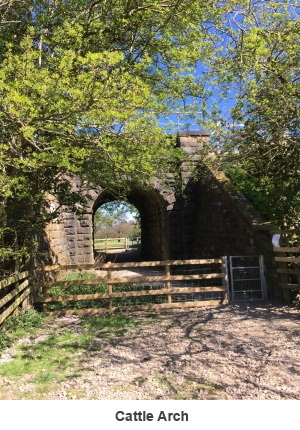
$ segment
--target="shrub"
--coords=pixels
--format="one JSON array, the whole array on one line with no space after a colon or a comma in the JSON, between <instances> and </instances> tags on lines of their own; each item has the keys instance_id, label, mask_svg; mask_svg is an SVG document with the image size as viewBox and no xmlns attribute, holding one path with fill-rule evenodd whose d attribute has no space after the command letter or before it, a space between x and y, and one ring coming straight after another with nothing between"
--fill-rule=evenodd
<instances>
[{"instance_id":1,"label":"shrub","mask_svg":"<svg viewBox=\"0 0 300 430\"><path fill-rule=\"evenodd\" d=\"M5 329L10 332L12 333L16 332L20 330L25 330L30 329L34 327L40 326L43 318L43 316L32 309L28 309L28 310L21 311L20 314L11 316L5 323Z\"/></svg>"},{"instance_id":2,"label":"shrub","mask_svg":"<svg viewBox=\"0 0 300 430\"><path fill-rule=\"evenodd\" d=\"M295 308L300 309L300 294L299 292L296 296L294 301L293 302L294 307L297 307Z\"/></svg>"}]
</instances>

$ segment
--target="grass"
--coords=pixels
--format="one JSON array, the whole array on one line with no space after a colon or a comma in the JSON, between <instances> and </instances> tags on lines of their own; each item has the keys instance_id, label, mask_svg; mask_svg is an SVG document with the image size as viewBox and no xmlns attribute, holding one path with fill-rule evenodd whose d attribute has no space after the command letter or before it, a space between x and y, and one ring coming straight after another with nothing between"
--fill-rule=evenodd
<instances>
[{"instance_id":1,"label":"grass","mask_svg":"<svg viewBox=\"0 0 300 430\"><path fill-rule=\"evenodd\" d=\"M31 312L27 316L22 315L13 319L10 323L12 333L13 321L15 327L20 327L14 332L19 334L23 333L23 341L18 343L14 342L14 354L9 361L0 364L0 400L43 399L60 398L62 392L67 399L82 399L97 395L91 391L89 381L95 377L94 363L101 369L114 361L117 369L119 360L123 358L115 348L129 330L125 341L121 341L122 346L128 346L130 354L131 337L143 337L148 333L147 326L154 324L154 332L161 333L164 329L164 321L159 314L153 313L139 317L118 313L108 313L95 316L85 316L74 319L54 319L50 317L39 320L34 334L32 323L41 316ZM171 399L178 400L205 398L210 399L218 398L218 393L223 389L212 382L183 374L174 373L172 363L169 359L165 365L165 371L157 374L155 378L156 383ZM117 375L113 382L116 392L133 392L138 388L145 387L146 393L148 384L153 379L153 375L141 374L131 379L128 373L128 383L118 382ZM176 317L175 324L179 325L180 320ZM104 372L100 378L105 378ZM199 330L200 336L203 331Z\"/></svg>"},{"instance_id":2,"label":"grass","mask_svg":"<svg viewBox=\"0 0 300 430\"><path fill-rule=\"evenodd\" d=\"M16 352L12 359L0 365L0 376L10 383L1 387L0 399L24 399L29 397L33 399L44 399L49 393L59 389L65 383L75 381L76 387L76 378L81 375L83 362L86 354L91 355L95 349L99 352L98 338L109 341L124 335L128 329L137 327L140 323L132 318L121 314L105 314L95 317L82 317L75 331L73 326L63 328L54 334L49 334L49 326L45 325L40 329L41 340L34 343L19 344L15 346Z\"/></svg>"},{"instance_id":3,"label":"grass","mask_svg":"<svg viewBox=\"0 0 300 430\"><path fill-rule=\"evenodd\" d=\"M119 238L121 239L115 238L108 238L107 241L107 245L106 243L106 239L102 239L96 238L94 241L94 245L95 249L100 251L103 250L110 249L123 248L125 249L126 243L126 239L124 238ZM129 248L131 248L136 247L140 245L140 238L137 242L136 238L135 240L130 240L132 239L128 238L127 244Z\"/></svg>"}]
</instances>

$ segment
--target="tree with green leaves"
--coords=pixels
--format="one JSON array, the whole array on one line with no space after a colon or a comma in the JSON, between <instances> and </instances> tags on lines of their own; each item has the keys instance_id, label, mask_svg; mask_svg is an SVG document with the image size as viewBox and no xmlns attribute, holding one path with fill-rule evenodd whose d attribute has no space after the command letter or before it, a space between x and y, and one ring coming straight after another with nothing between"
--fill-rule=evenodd
<instances>
[{"instance_id":1,"label":"tree with green leaves","mask_svg":"<svg viewBox=\"0 0 300 430\"><path fill-rule=\"evenodd\" d=\"M111 237L140 237L141 233L140 220L140 215L136 208L129 203L120 201L113 201L103 205L94 213L94 237L100 238Z\"/></svg>"},{"instance_id":2,"label":"tree with green leaves","mask_svg":"<svg viewBox=\"0 0 300 430\"><path fill-rule=\"evenodd\" d=\"M169 0L163 1L135 0L4 0L0 4L0 176L1 196L0 205L2 257L32 254L37 234L51 216L46 195L55 195L60 204L69 206L78 211L84 206L84 186L100 184L110 192L129 189L130 185L145 186L154 176L158 177L175 165L174 160L179 156L174 147L174 141L159 124L159 118L175 110L198 111L200 106L193 102L198 99L200 104L209 94L208 76L213 76L212 85L222 94L230 88L237 102L232 112L233 122L244 123L244 128L232 129L227 135L226 153L230 152L230 163L243 171L250 179L255 178L257 188L263 191L266 185L280 209L269 216L287 224L299 222L299 59L298 49L299 23L297 2L254 0L207 2L203 0ZM196 69L199 60L209 65L202 76L197 76ZM77 189L69 178L81 178Z\"/></svg>"},{"instance_id":3,"label":"tree with green leaves","mask_svg":"<svg viewBox=\"0 0 300 430\"><path fill-rule=\"evenodd\" d=\"M183 108L187 98L204 94L204 87L195 77L195 67L198 59L207 55L211 43L206 26L221 13L217 7L202 0L167 0L163 2L146 0L5 0L0 3L0 128L0 160L1 210L3 245L3 256L16 253L16 245L23 253L30 240L32 253L34 232L48 219L48 205L45 198L49 193L56 196L60 204L79 209L84 204L83 193L73 188L68 178L79 176L82 184L99 184L109 190L125 188L132 182L143 187L154 176L160 176L176 155L173 139L159 126L158 115L167 115L170 110Z\"/></svg>"},{"instance_id":4,"label":"tree with green leaves","mask_svg":"<svg viewBox=\"0 0 300 430\"><path fill-rule=\"evenodd\" d=\"M299 40L300 34L299 1L258 1L250 0L233 4L230 12L223 17L223 21L215 30L222 42L216 51L214 58L209 64L210 74L218 81L219 89L223 89L226 96L234 94L235 103L231 111L232 115L231 126L223 129L225 164L230 165L230 174L236 184L242 188L254 203L263 204L264 212L268 218L284 225L296 225L300 223L300 172L299 168L300 156L300 73Z\"/></svg>"}]
</instances>

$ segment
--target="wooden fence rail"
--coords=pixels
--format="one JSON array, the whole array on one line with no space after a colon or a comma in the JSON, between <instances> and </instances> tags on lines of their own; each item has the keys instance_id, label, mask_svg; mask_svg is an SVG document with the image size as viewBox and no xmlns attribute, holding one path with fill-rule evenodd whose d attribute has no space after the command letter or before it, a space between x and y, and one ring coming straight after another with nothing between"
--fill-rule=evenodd
<instances>
[{"instance_id":1,"label":"wooden fence rail","mask_svg":"<svg viewBox=\"0 0 300 430\"><path fill-rule=\"evenodd\" d=\"M76 314L94 314L121 309L135 310L144 309L158 309L195 307L224 304L228 302L227 267L226 257L217 259L177 260L143 262L135 263L113 263L58 266L47 266L36 268L33 272L25 271L0 281L0 325L20 307L24 308L29 305L29 297L42 310L47 311L46 306L59 303L82 302L89 300L104 300L107 306L101 307L97 305L87 309L70 309L48 312L55 315ZM67 281L57 279L62 273L88 271L102 274L93 279L83 279ZM131 276L118 275L118 271L124 269L139 270L147 268L154 268L157 273L153 274L142 273ZM145 299L147 304L124 305L119 303L115 306L115 300L126 300L130 298ZM82 286L83 291L77 294L69 294L65 290L73 286ZM94 293L85 293L85 288L91 286L99 286L100 283L102 290ZM151 303L152 298L163 298L161 303ZM61 293L55 294L50 291L52 287L58 288ZM128 286L127 290L121 291L124 284ZM211 296L203 300L202 296L207 294ZM44 282L37 282L36 279L42 279ZM193 273L188 272L193 268Z\"/></svg>"},{"instance_id":2,"label":"wooden fence rail","mask_svg":"<svg viewBox=\"0 0 300 430\"><path fill-rule=\"evenodd\" d=\"M95 238L94 242L94 246L95 250L100 251L104 251L124 249L125 250L137 248L141 245L141 238L139 237L131 238L120 237L116 238Z\"/></svg>"},{"instance_id":3,"label":"wooden fence rail","mask_svg":"<svg viewBox=\"0 0 300 430\"><path fill-rule=\"evenodd\" d=\"M0 292L1 296L0 303L0 326L20 305L26 307L28 304L28 299L30 292L29 270L23 272L0 281Z\"/></svg>"},{"instance_id":4,"label":"wooden fence rail","mask_svg":"<svg viewBox=\"0 0 300 430\"><path fill-rule=\"evenodd\" d=\"M289 304L292 299L292 291L296 292L300 292L300 247L279 247L277 248L273 248L275 255L274 259L277 264L277 273L279 277L279 287L283 289L283 293L284 301Z\"/></svg>"},{"instance_id":5,"label":"wooden fence rail","mask_svg":"<svg viewBox=\"0 0 300 430\"><path fill-rule=\"evenodd\" d=\"M42 268L45 273L59 274L61 270L79 270L95 268L105 272L104 276L93 279L71 280L58 280L36 283L35 288L38 293L35 302L41 304L44 311L55 315L86 314L91 314L112 311L118 307L113 305L113 299L121 299L164 296L165 303L150 303L131 306L121 305L117 308L138 310L182 307L193 307L213 305L217 305L228 302L227 287L226 257L219 259L176 260L133 263L107 263L97 266L93 265L75 266L49 266ZM93 309L70 309L55 311L49 311L44 307L50 303L64 303L107 299L109 307ZM83 287L93 285L102 285L107 291L90 294L83 293L77 294L51 294L50 288L55 287L62 287L61 292L69 287L83 285ZM122 269L138 269L148 267L160 267L165 269L160 275L117 276L117 270ZM183 274L172 274L175 266L184 270L184 266L197 266L198 268L203 265L212 273ZM191 301L192 295L203 293L218 294L218 299ZM204 281L209 282L209 286L187 285L176 287L171 284L180 281L193 282ZM114 286L119 284L130 284L134 291L114 291ZM173 302L174 295L187 298L184 301ZM213 285L213 280L218 280L221 285ZM144 282L146 288L139 289ZM158 287L152 283L162 283Z\"/></svg>"}]
</instances>

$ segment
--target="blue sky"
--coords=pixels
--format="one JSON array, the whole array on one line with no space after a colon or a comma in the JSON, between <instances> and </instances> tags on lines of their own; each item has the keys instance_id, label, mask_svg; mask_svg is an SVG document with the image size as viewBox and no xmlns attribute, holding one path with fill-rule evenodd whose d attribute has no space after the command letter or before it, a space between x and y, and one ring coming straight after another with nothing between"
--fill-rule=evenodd
<instances>
[{"instance_id":1,"label":"blue sky","mask_svg":"<svg viewBox=\"0 0 300 430\"><path fill-rule=\"evenodd\" d=\"M225 123L232 123L230 112L230 109L234 107L236 101L234 94L234 90L229 91L226 98L221 98L221 93L219 88L213 87L207 81L207 89L213 94L207 101L207 115L205 118L200 108L198 111L196 117L190 117L181 115L179 111L173 113L165 117L160 116L160 125L166 127L170 133L176 133L179 131L210 131L208 127L201 125L201 122L209 121L211 120L213 111L219 111L219 113L214 113L215 121L221 121ZM199 62L195 73L195 77L203 75L204 69L203 65ZM194 101L197 103L197 100L187 99L187 106ZM170 128L170 123L172 123L172 128ZM197 123L199 119L200 123Z\"/></svg>"}]
</instances>

